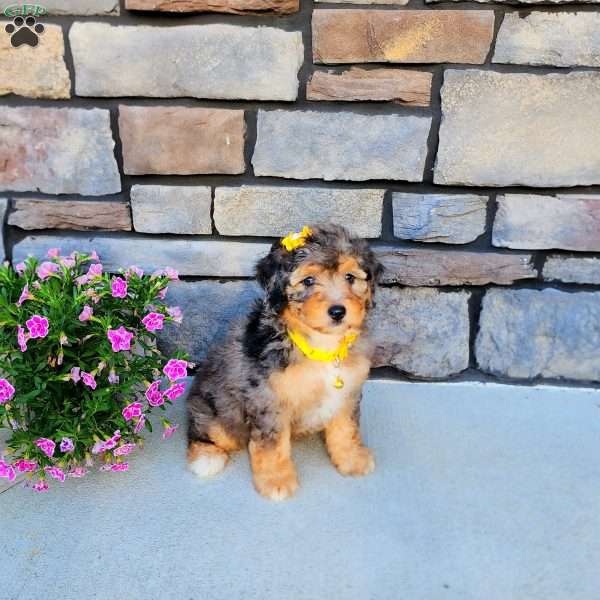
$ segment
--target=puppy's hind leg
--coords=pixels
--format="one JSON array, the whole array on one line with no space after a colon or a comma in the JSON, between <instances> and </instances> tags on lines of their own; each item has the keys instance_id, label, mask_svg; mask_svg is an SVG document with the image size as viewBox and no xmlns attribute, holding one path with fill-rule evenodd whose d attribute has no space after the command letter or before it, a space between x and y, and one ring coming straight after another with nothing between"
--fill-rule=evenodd
<instances>
[{"instance_id":1,"label":"puppy's hind leg","mask_svg":"<svg viewBox=\"0 0 600 600\"><path fill-rule=\"evenodd\" d=\"M237 441L228 434L221 425L214 424L209 427L208 436L200 436L196 440L191 435L189 440L187 457L189 469L196 475L201 478L208 478L216 475L224 469L229 459L229 452L240 449Z\"/></svg>"}]
</instances>

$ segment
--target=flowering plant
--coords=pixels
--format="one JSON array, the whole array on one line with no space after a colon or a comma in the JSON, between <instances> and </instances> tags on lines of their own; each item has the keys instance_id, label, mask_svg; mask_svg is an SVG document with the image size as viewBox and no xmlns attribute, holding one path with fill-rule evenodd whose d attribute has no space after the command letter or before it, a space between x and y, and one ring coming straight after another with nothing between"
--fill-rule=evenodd
<instances>
[{"instance_id":1,"label":"flowering plant","mask_svg":"<svg viewBox=\"0 0 600 600\"><path fill-rule=\"evenodd\" d=\"M156 334L167 321L182 322L179 307L168 307L163 303L169 282L177 278L177 273L170 268L146 276L138 267L131 267L114 276L105 273L96 253L88 255L75 252L63 257L57 248L48 251L48 259L40 262L33 258L12 268L6 264L0 267L0 428L9 428L8 454L0 458L0 476L13 481L18 473L27 473L35 491L47 491L49 478L64 482L66 477L82 477L98 460L102 470L119 472L128 470L127 456L143 442L142 430L152 430L150 415L154 410L162 411L182 394L189 364L182 353L167 359L156 346ZM169 437L178 428L162 416L163 438Z\"/></svg>"}]
</instances>

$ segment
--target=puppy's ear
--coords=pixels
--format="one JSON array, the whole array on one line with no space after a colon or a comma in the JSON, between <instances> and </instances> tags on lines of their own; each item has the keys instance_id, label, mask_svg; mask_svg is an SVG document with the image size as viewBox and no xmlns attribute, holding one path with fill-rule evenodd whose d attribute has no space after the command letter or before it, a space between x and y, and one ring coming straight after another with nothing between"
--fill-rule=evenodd
<instances>
[{"instance_id":1,"label":"puppy's ear","mask_svg":"<svg viewBox=\"0 0 600 600\"><path fill-rule=\"evenodd\" d=\"M280 268L281 262L281 257L278 251L278 247L274 244L268 254L258 262L255 269L256 279L259 284L263 289L267 290L270 282Z\"/></svg>"},{"instance_id":2,"label":"puppy's ear","mask_svg":"<svg viewBox=\"0 0 600 600\"><path fill-rule=\"evenodd\" d=\"M276 242L272 247L268 255L261 259L256 266L256 279L259 284L267 293L267 299L272 309L278 313L285 307L287 300L285 289L287 285L287 265L289 261L288 252L282 248L280 244Z\"/></svg>"},{"instance_id":3,"label":"puppy's ear","mask_svg":"<svg viewBox=\"0 0 600 600\"><path fill-rule=\"evenodd\" d=\"M379 261L373 251L369 250L363 253L362 260L362 266L367 274L367 279L371 288L372 295L374 295L376 287L384 271L384 267ZM374 306L374 301L371 305Z\"/></svg>"}]
</instances>

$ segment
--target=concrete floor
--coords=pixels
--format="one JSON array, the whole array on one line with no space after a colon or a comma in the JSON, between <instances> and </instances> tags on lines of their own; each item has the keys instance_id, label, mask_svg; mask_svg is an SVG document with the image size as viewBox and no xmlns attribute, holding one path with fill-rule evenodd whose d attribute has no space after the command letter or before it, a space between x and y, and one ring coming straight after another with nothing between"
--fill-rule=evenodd
<instances>
[{"instance_id":1,"label":"concrete floor","mask_svg":"<svg viewBox=\"0 0 600 600\"><path fill-rule=\"evenodd\" d=\"M403 600L471 599L478 600L595 600L600 598L600 390L517 387L488 384L429 384L370 382L366 389L362 424L368 444L375 450L378 462L376 473L362 480L341 478L329 463L319 439L296 444L295 453L302 487L294 500L279 504L264 500L253 491L246 454L238 455L222 476L209 482L199 481L185 470L183 431L166 443L156 437L132 460L130 473L101 474L52 486L51 494L37 495L19 485L0 494L0 594L3 599L87 600L92 598L206 600Z\"/></svg>"}]
</instances>

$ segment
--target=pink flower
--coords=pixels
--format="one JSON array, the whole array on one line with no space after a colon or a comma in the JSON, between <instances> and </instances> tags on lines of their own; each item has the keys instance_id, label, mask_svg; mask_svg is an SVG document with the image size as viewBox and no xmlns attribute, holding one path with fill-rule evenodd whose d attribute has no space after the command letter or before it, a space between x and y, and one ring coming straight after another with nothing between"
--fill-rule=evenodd
<instances>
[{"instance_id":1,"label":"pink flower","mask_svg":"<svg viewBox=\"0 0 600 600\"><path fill-rule=\"evenodd\" d=\"M130 421L134 418L141 417L142 415L142 406L140 402L135 402L128 405L122 410L122 414L126 421Z\"/></svg>"},{"instance_id":2,"label":"pink flower","mask_svg":"<svg viewBox=\"0 0 600 600\"><path fill-rule=\"evenodd\" d=\"M63 437L61 442L60 445L60 451L64 453L72 452L75 448L75 446L72 440L73 439L71 439L67 437Z\"/></svg>"},{"instance_id":3,"label":"pink flower","mask_svg":"<svg viewBox=\"0 0 600 600\"><path fill-rule=\"evenodd\" d=\"M33 295L29 292L29 288L28 284L25 284L23 288L22 292L17 302L16 301L16 305L20 307L26 300L29 300L33 298Z\"/></svg>"},{"instance_id":4,"label":"pink flower","mask_svg":"<svg viewBox=\"0 0 600 600\"><path fill-rule=\"evenodd\" d=\"M12 465L8 464L2 460L0 460L0 478L6 478L10 481L14 481L16 477L15 471Z\"/></svg>"},{"instance_id":5,"label":"pink flower","mask_svg":"<svg viewBox=\"0 0 600 600\"><path fill-rule=\"evenodd\" d=\"M182 311L179 306L175 306L173 307L169 307L167 308L167 312L174 322L181 323L182 321L183 315Z\"/></svg>"},{"instance_id":6,"label":"pink flower","mask_svg":"<svg viewBox=\"0 0 600 600\"><path fill-rule=\"evenodd\" d=\"M92 315L93 313L93 309L88 304L84 305L83 309L79 316L79 320L82 322L88 321Z\"/></svg>"},{"instance_id":7,"label":"pink flower","mask_svg":"<svg viewBox=\"0 0 600 600\"><path fill-rule=\"evenodd\" d=\"M124 298L127 296L128 286L127 281L120 277L116 277L112 279L111 286L111 293L113 297L118 298Z\"/></svg>"},{"instance_id":8,"label":"pink flower","mask_svg":"<svg viewBox=\"0 0 600 600\"><path fill-rule=\"evenodd\" d=\"M84 384L94 390L96 389L97 385L95 378L93 374L82 371L81 372L81 380L82 378Z\"/></svg>"},{"instance_id":9,"label":"pink flower","mask_svg":"<svg viewBox=\"0 0 600 600\"><path fill-rule=\"evenodd\" d=\"M120 430L117 430L112 437L105 441L100 441L95 444L92 449L92 454L97 454L115 448L117 444L121 437Z\"/></svg>"},{"instance_id":10,"label":"pink flower","mask_svg":"<svg viewBox=\"0 0 600 600\"><path fill-rule=\"evenodd\" d=\"M84 274L76 278L75 281L77 285L81 286L87 283L88 283L89 279L88 275Z\"/></svg>"},{"instance_id":11,"label":"pink flower","mask_svg":"<svg viewBox=\"0 0 600 600\"><path fill-rule=\"evenodd\" d=\"M144 428L146 419L144 415L142 415L138 420L134 428L134 433L139 434L142 429Z\"/></svg>"},{"instance_id":12,"label":"pink flower","mask_svg":"<svg viewBox=\"0 0 600 600\"><path fill-rule=\"evenodd\" d=\"M130 279L135 274L138 278L142 278L144 274L144 271L140 268L134 265L132 265L125 271L124 275L126 279Z\"/></svg>"},{"instance_id":13,"label":"pink flower","mask_svg":"<svg viewBox=\"0 0 600 600\"><path fill-rule=\"evenodd\" d=\"M59 266L54 263L45 261L47 262L43 262L37 267L36 272L39 278L43 280L55 273L59 270Z\"/></svg>"},{"instance_id":14,"label":"pink flower","mask_svg":"<svg viewBox=\"0 0 600 600\"><path fill-rule=\"evenodd\" d=\"M40 438L33 443L45 454L50 458L53 457L56 445L52 440L45 438Z\"/></svg>"},{"instance_id":15,"label":"pink flower","mask_svg":"<svg viewBox=\"0 0 600 600\"><path fill-rule=\"evenodd\" d=\"M73 367L70 371L70 376L71 380L75 383L78 383L81 378L80 373L80 367Z\"/></svg>"},{"instance_id":16,"label":"pink flower","mask_svg":"<svg viewBox=\"0 0 600 600\"><path fill-rule=\"evenodd\" d=\"M59 468L54 466L46 466L45 468L44 466L44 471L49 475L55 479L61 482L64 482L66 477L64 472Z\"/></svg>"},{"instance_id":17,"label":"pink flower","mask_svg":"<svg viewBox=\"0 0 600 600\"><path fill-rule=\"evenodd\" d=\"M155 312L151 312L142 319L142 323L143 323L147 331L152 332L156 330L160 330L163 329L164 315Z\"/></svg>"},{"instance_id":18,"label":"pink flower","mask_svg":"<svg viewBox=\"0 0 600 600\"><path fill-rule=\"evenodd\" d=\"M111 369L108 376L108 382L111 384L118 384L120 381L120 377L115 373L114 369Z\"/></svg>"},{"instance_id":19,"label":"pink flower","mask_svg":"<svg viewBox=\"0 0 600 600\"><path fill-rule=\"evenodd\" d=\"M32 487L33 490L40 493L43 493L48 491L49 487L46 481L40 479L39 481L35 483Z\"/></svg>"},{"instance_id":20,"label":"pink flower","mask_svg":"<svg viewBox=\"0 0 600 600\"><path fill-rule=\"evenodd\" d=\"M172 381L176 381L183 378L187 377L187 369L188 363L184 360L170 359L163 369L163 373Z\"/></svg>"},{"instance_id":21,"label":"pink flower","mask_svg":"<svg viewBox=\"0 0 600 600\"><path fill-rule=\"evenodd\" d=\"M31 472L35 471L38 467L37 462L28 460L22 458L16 461L13 466L20 472Z\"/></svg>"},{"instance_id":22,"label":"pink flower","mask_svg":"<svg viewBox=\"0 0 600 600\"><path fill-rule=\"evenodd\" d=\"M179 425L170 425L166 427L165 428L162 435L162 439L165 440L169 438L176 432L179 427Z\"/></svg>"},{"instance_id":23,"label":"pink flower","mask_svg":"<svg viewBox=\"0 0 600 600\"><path fill-rule=\"evenodd\" d=\"M30 319L26 321L26 325L29 330L31 338L44 338L47 336L49 327L49 322L47 318L37 315L33 315Z\"/></svg>"},{"instance_id":24,"label":"pink flower","mask_svg":"<svg viewBox=\"0 0 600 600\"><path fill-rule=\"evenodd\" d=\"M47 251L47 257L50 258L55 258L59 256L60 254L60 249L58 248L52 248Z\"/></svg>"},{"instance_id":25,"label":"pink flower","mask_svg":"<svg viewBox=\"0 0 600 600\"><path fill-rule=\"evenodd\" d=\"M88 279L90 280L95 278L99 278L102 276L103 272L103 268L102 264L96 263L95 264L91 264L88 270L87 275Z\"/></svg>"},{"instance_id":26,"label":"pink flower","mask_svg":"<svg viewBox=\"0 0 600 600\"><path fill-rule=\"evenodd\" d=\"M149 387L146 391L145 395L148 401L151 406L156 407L164 404L164 398L163 393L159 390L161 381L154 381Z\"/></svg>"},{"instance_id":27,"label":"pink flower","mask_svg":"<svg viewBox=\"0 0 600 600\"><path fill-rule=\"evenodd\" d=\"M4 404L12 399L15 393L15 388L11 385L9 381L5 379L0 379L0 405Z\"/></svg>"},{"instance_id":28,"label":"pink flower","mask_svg":"<svg viewBox=\"0 0 600 600\"><path fill-rule=\"evenodd\" d=\"M99 260L99 256L95 250L92 250L92 251L89 257L91 261L92 260Z\"/></svg>"},{"instance_id":29,"label":"pink flower","mask_svg":"<svg viewBox=\"0 0 600 600\"><path fill-rule=\"evenodd\" d=\"M73 467L68 473L68 477L79 478L84 477L87 473L88 471L83 467Z\"/></svg>"},{"instance_id":30,"label":"pink flower","mask_svg":"<svg viewBox=\"0 0 600 600\"><path fill-rule=\"evenodd\" d=\"M129 466L127 462L123 462L125 463L111 465L111 471L114 472L123 472L128 470Z\"/></svg>"},{"instance_id":31,"label":"pink flower","mask_svg":"<svg viewBox=\"0 0 600 600\"><path fill-rule=\"evenodd\" d=\"M113 455L116 456L124 456L129 454L136 448L136 444L132 443L128 443L118 447L113 451Z\"/></svg>"},{"instance_id":32,"label":"pink flower","mask_svg":"<svg viewBox=\"0 0 600 600\"><path fill-rule=\"evenodd\" d=\"M69 269L75 266L75 259L70 257L64 257L60 259L60 264Z\"/></svg>"},{"instance_id":33,"label":"pink flower","mask_svg":"<svg viewBox=\"0 0 600 600\"><path fill-rule=\"evenodd\" d=\"M17 328L17 339L20 350L23 353L27 351L27 347L28 335L25 334L25 330L19 325Z\"/></svg>"},{"instance_id":34,"label":"pink flower","mask_svg":"<svg viewBox=\"0 0 600 600\"><path fill-rule=\"evenodd\" d=\"M168 291L168 287L165 287L158 292L158 297L159 299L164 301L166 297Z\"/></svg>"},{"instance_id":35,"label":"pink flower","mask_svg":"<svg viewBox=\"0 0 600 600\"><path fill-rule=\"evenodd\" d=\"M121 325L118 330L108 329L107 336L112 345L112 351L117 352L123 350L130 350L131 346L131 341L134 336L134 334L128 331Z\"/></svg>"},{"instance_id":36,"label":"pink flower","mask_svg":"<svg viewBox=\"0 0 600 600\"><path fill-rule=\"evenodd\" d=\"M26 269L26 266L24 262L20 262L15 265L15 269L21 277Z\"/></svg>"},{"instance_id":37,"label":"pink flower","mask_svg":"<svg viewBox=\"0 0 600 600\"><path fill-rule=\"evenodd\" d=\"M179 278L178 271L172 268L168 267L164 269L164 274L172 281L177 281Z\"/></svg>"},{"instance_id":38,"label":"pink flower","mask_svg":"<svg viewBox=\"0 0 600 600\"><path fill-rule=\"evenodd\" d=\"M92 454L97 454L101 453L105 451L105 442L103 441L99 441L94 444L94 445L91 450Z\"/></svg>"},{"instance_id":39,"label":"pink flower","mask_svg":"<svg viewBox=\"0 0 600 600\"><path fill-rule=\"evenodd\" d=\"M182 395L185 391L186 386L182 383L175 383L165 391L164 390L164 394L168 399L172 401L176 399Z\"/></svg>"}]
</instances>

